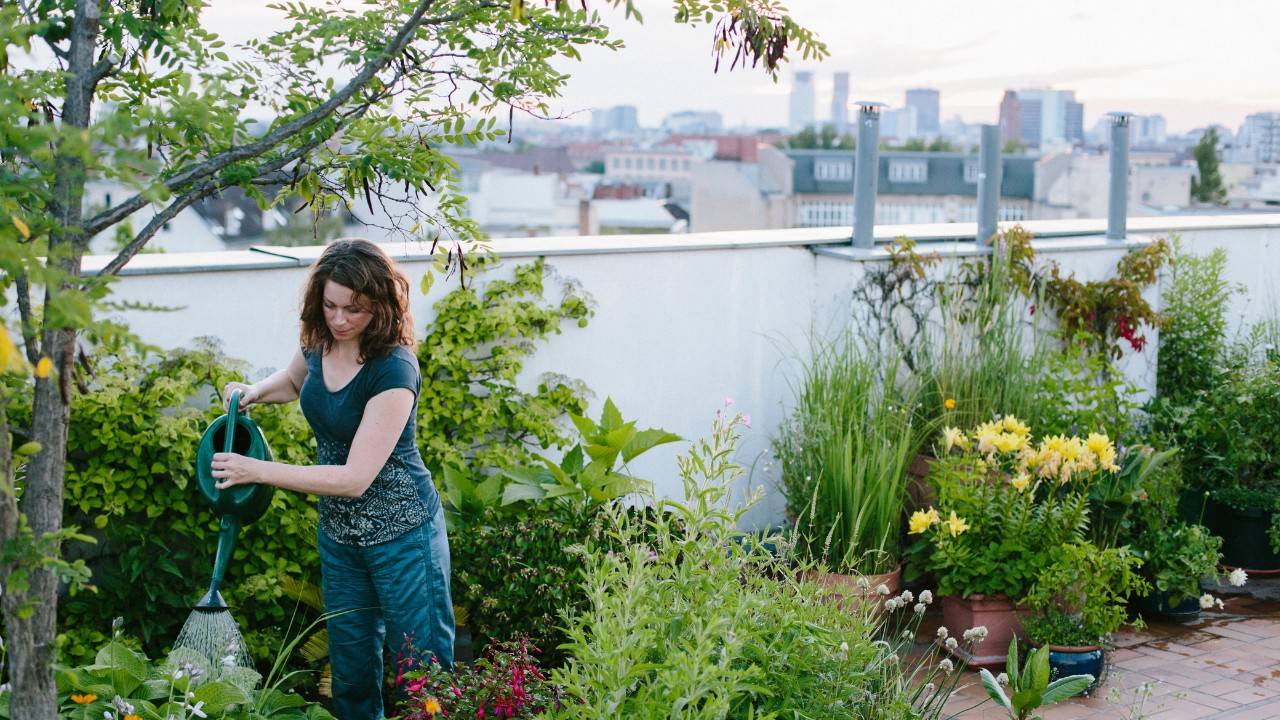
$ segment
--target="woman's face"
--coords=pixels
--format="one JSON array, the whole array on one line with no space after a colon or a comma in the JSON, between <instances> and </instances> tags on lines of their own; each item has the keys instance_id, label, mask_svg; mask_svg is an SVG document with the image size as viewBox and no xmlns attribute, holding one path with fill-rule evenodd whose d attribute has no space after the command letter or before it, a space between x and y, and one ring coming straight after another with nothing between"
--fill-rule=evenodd
<instances>
[{"instance_id":1,"label":"woman's face","mask_svg":"<svg viewBox=\"0 0 1280 720\"><path fill-rule=\"evenodd\" d=\"M346 341L358 339L372 319L372 312L361 302L357 302L353 291L331 280L327 280L323 291L323 311L326 324L335 341Z\"/></svg>"}]
</instances>

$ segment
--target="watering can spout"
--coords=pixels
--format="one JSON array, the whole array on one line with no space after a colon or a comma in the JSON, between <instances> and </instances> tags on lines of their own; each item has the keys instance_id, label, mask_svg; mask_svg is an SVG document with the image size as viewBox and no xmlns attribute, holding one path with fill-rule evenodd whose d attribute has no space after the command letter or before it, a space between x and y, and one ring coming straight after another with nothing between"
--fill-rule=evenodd
<instances>
[{"instance_id":1,"label":"watering can spout","mask_svg":"<svg viewBox=\"0 0 1280 720\"><path fill-rule=\"evenodd\" d=\"M208 592L195 607L198 609L226 609L226 604L219 591L232 555L241 524L240 520L235 515L227 514L222 516L220 524L219 537L215 559L214 568Z\"/></svg>"}]
</instances>

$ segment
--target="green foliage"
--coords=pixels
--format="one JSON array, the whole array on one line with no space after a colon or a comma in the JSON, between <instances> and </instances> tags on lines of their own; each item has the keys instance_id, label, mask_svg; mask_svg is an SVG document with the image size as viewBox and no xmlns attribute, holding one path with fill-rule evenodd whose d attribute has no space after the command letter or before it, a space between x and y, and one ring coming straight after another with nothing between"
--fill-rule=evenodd
<instances>
[{"instance_id":1,"label":"green foliage","mask_svg":"<svg viewBox=\"0 0 1280 720\"><path fill-rule=\"evenodd\" d=\"M1120 472L1101 476L1089 492L1092 537L1096 546L1105 548L1129 545L1142 533L1149 529L1164 527L1176 518L1183 486L1177 450L1156 451L1151 447L1136 445L1125 449L1119 458Z\"/></svg>"},{"instance_id":2,"label":"green foliage","mask_svg":"<svg viewBox=\"0 0 1280 720\"><path fill-rule=\"evenodd\" d=\"M917 448L912 412L914 393L900 388L896 362L862 349L854 337L848 334L829 344L815 344L791 416L784 422L773 449L781 464L782 488L789 510L797 516L797 530L807 558L828 562L834 571L881 572L891 569L900 560L901 510L905 501L906 469Z\"/></svg>"},{"instance_id":3,"label":"green foliage","mask_svg":"<svg viewBox=\"0 0 1280 720\"><path fill-rule=\"evenodd\" d=\"M192 480L198 438L209 423L222 412L216 389L235 377L235 363L211 349L179 350L159 358L121 347L99 353L99 370L87 393L78 397L69 430L69 464L66 476L64 523L92 528L100 548L87 558L94 571L94 587L74 591L60 606L61 653L69 660L86 659L105 638L94 629L107 626L113 617L122 617L140 637L147 652L160 652L170 643L209 579L217 540L218 521L202 501ZM318 557L314 545L316 512L308 497L292 493L276 493L265 516L242 530L225 595L251 630L245 637L255 655L261 658L277 645L292 608L281 601L283 576L318 576ZM307 464L315 458L308 427L295 407L263 406L253 409L254 418L272 442L275 458L283 462Z\"/></svg>"},{"instance_id":4,"label":"green foliage","mask_svg":"<svg viewBox=\"0 0 1280 720\"><path fill-rule=\"evenodd\" d=\"M985 668L980 670L981 681L990 698L996 702L1009 713L1010 720L1033 720L1035 710L1073 697L1085 691L1096 680L1090 675L1077 675L1050 681L1049 648L1043 647L1033 650L1023 666L1019 664L1018 644L1015 637L1009 648L1006 671L1010 688L1007 694L999 681Z\"/></svg>"},{"instance_id":5,"label":"green foliage","mask_svg":"<svg viewBox=\"0 0 1280 720\"><path fill-rule=\"evenodd\" d=\"M853 150L856 146L856 139L848 133L841 133L833 124L824 124L821 128L816 130L812 126L804 128L784 140L781 145L788 149L816 149L839 150Z\"/></svg>"},{"instance_id":6,"label":"green foliage","mask_svg":"<svg viewBox=\"0 0 1280 720\"><path fill-rule=\"evenodd\" d=\"M1222 539L1212 535L1204 526L1184 523L1174 523L1163 527L1151 528L1139 536L1134 543L1134 552L1142 562L1142 574L1159 593L1169 593L1168 605L1173 608L1183 601L1200 595L1200 580L1217 575Z\"/></svg>"},{"instance_id":7,"label":"green foliage","mask_svg":"<svg viewBox=\"0 0 1280 720\"><path fill-rule=\"evenodd\" d=\"M127 716L181 720L214 717L230 720L333 720L333 716L324 709L286 690L277 682L262 686L262 676L251 669L213 662L199 653L183 648L176 649L161 662L153 663L144 655L134 650L117 634L96 653L92 663L76 667L56 667L58 717L68 720L104 717L123 719ZM0 694L0 717L8 718L9 692L7 684Z\"/></svg>"},{"instance_id":8,"label":"green foliage","mask_svg":"<svg viewBox=\"0 0 1280 720\"><path fill-rule=\"evenodd\" d=\"M1041 281L1043 301L1055 312L1064 337L1074 339L1084 337L1091 351L1119 358L1122 351L1119 342L1123 339L1133 351L1140 352L1145 348L1146 338L1141 333L1142 326L1160 327L1162 318L1143 296L1143 292L1157 282L1160 269L1169 262L1172 251L1168 241L1158 240L1151 244L1128 253L1118 261L1115 277L1103 280L1080 281L1071 273L1064 273L1058 263L1052 263L1045 279Z\"/></svg>"},{"instance_id":9,"label":"green foliage","mask_svg":"<svg viewBox=\"0 0 1280 720\"><path fill-rule=\"evenodd\" d=\"M1204 256L1194 255L1175 238L1173 256L1168 279L1161 290L1162 311L1165 321L1160 332L1157 383L1157 394L1166 402L1177 403L1184 399L1193 398L1215 386L1219 380L1221 363L1227 348L1227 315L1231 299L1243 290L1225 279L1227 257L1225 249L1219 248Z\"/></svg>"},{"instance_id":10,"label":"green foliage","mask_svg":"<svg viewBox=\"0 0 1280 720\"><path fill-rule=\"evenodd\" d=\"M431 472L442 478L447 469L485 471L509 469L534 462L533 448L563 447L570 441L557 421L567 413L584 413L587 407L582 384L560 377L545 376L534 391L525 392L515 383L527 359L548 336L561 333L561 323L572 322L583 328L593 312L588 297L571 282L563 282L559 301L544 301L545 284L551 273L541 259L515 268L511 280L491 279L480 290L473 285L455 289L434 305L436 319L428 325L418 351L423 384L416 412L421 452ZM477 258L473 273L484 272L495 261Z\"/></svg>"},{"instance_id":11,"label":"green foliage","mask_svg":"<svg viewBox=\"0 0 1280 720\"><path fill-rule=\"evenodd\" d=\"M1098 548L1090 542L1065 544L1055 553L1053 562L1040 571L1025 600L1032 614L1023 620L1023 626L1029 637L1037 643L1069 646L1098 645L1127 620L1126 602L1131 595L1140 595L1151 588L1137 572L1142 560L1125 548Z\"/></svg>"},{"instance_id":12,"label":"green foliage","mask_svg":"<svg viewBox=\"0 0 1280 720\"><path fill-rule=\"evenodd\" d=\"M946 139L938 137L930 141L922 138L911 138L900 145L895 146L888 144L882 144L883 149L894 151L919 152L946 152L950 153L959 152L959 148Z\"/></svg>"},{"instance_id":13,"label":"green foliage","mask_svg":"<svg viewBox=\"0 0 1280 720\"><path fill-rule=\"evenodd\" d=\"M735 529L744 512L726 505L742 469L731 462L740 418L718 414L711 438L698 441L679 461L686 501L658 500L656 512L642 524L617 514L608 528L613 542L588 544L584 583L590 602L584 613L567 617L569 664L552 672L552 681L564 688L565 702L553 718L754 718L761 717L886 718L935 718L954 683L927 655L920 675L903 666L913 660L906 652L918 613L908 609L906 625L896 612L879 614L868 604L838 601L816 585L791 579L789 551L782 539L771 537L782 557L774 557L756 539ZM923 689L933 679L941 689Z\"/></svg>"},{"instance_id":14,"label":"green foliage","mask_svg":"<svg viewBox=\"0 0 1280 720\"><path fill-rule=\"evenodd\" d=\"M1128 377L1114 368L1108 354L1095 351L1091 336L1082 333L1064 343L1059 351L1047 353L1047 372L1041 373L1035 391L1037 402L1030 419L1044 434L1072 434L1101 432L1113 437L1125 438L1130 436L1140 405L1135 399L1140 389Z\"/></svg>"},{"instance_id":15,"label":"green foliage","mask_svg":"<svg viewBox=\"0 0 1280 720\"><path fill-rule=\"evenodd\" d=\"M1116 469L1113 464L1115 449L1104 435L1085 440L1052 436L1031 445L1030 429L1011 416L980 425L970 436L948 427L944 432L945 441L938 460L931 465L928 481L936 493L937 507L913 513L908 533L922 536L911 550L917 565L938 574L938 591L944 595L1003 595L1018 601L1034 584L1041 571L1055 560L1066 546L1086 541L1089 522L1089 492L1096 482Z\"/></svg>"},{"instance_id":16,"label":"green foliage","mask_svg":"<svg viewBox=\"0 0 1280 720\"><path fill-rule=\"evenodd\" d=\"M935 291L938 302L938 321L930 327L919 349L920 361L917 373L922 385L918 424L928 444L945 424L966 428L1000 415L1035 418L1039 405L1036 394L1047 360L1047 346L1031 324L1025 294L1030 289L1031 235L1016 225L995 237L992 255L965 263L959 271L941 281Z\"/></svg>"},{"instance_id":17,"label":"green foliage","mask_svg":"<svg viewBox=\"0 0 1280 720\"><path fill-rule=\"evenodd\" d=\"M571 413L570 417L580 434L579 442L567 452L559 463L540 455L536 456L542 465L515 469L504 472L511 482L503 490L503 505L525 502L558 504L589 509L620 500L631 494L652 494L651 483L626 473L627 463L656 446L682 440L679 436L660 429L637 430L635 421L624 421L620 411L607 397L598 423L587 417Z\"/></svg>"},{"instance_id":18,"label":"green foliage","mask_svg":"<svg viewBox=\"0 0 1280 720\"><path fill-rule=\"evenodd\" d=\"M558 648L565 638L560 626L560 612L575 612L584 608L588 599L580 580L584 566L583 552L588 539L599 534L599 514L576 507L546 503L514 516L490 507L466 523L451 525L450 542L454 601L466 610L469 628L480 639L508 640L525 635L552 663L562 655Z\"/></svg>"},{"instance_id":19,"label":"green foliage","mask_svg":"<svg viewBox=\"0 0 1280 720\"><path fill-rule=\"evenodd\" d=\"M1192 153L1197 165L1197 175L1192 177L1191 195L1194 200L1205 203L1224 204L1226 197L1226 191L1220 169L1220 159L1218 151L1219 137L1216 128L1210 127L1201 137L1193 149Z\"/></svg>"}]
</instances>

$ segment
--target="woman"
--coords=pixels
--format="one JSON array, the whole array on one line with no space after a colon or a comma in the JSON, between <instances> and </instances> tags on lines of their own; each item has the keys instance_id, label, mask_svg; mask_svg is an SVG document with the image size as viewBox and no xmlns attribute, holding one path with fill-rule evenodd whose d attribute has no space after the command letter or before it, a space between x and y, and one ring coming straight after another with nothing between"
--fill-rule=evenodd
<instances>
[{"instance_id":1,"label":"woman","mask_svg":"<svg viewBox=\"0 0 1280 720\"><path fill-rule=\"evenodd\" d=\"M442 506L416 445L414 409L420 381L408 304L409 282L392 260L375 244L358 238L332 242L312 267L301 310L301 348L288 367L255 384L227 383L224 404L235 389L241 392L240 407L297 400L317 439L318 463L313 466L295 466L226 453L214 454L212 472L221 490L241 483L261 483L320 496L318 541L326 612L339 613L328 620L332 687L337 715L344 720L382 718L383 643L397 653L407 640L423 655L433 655L444 667L452 667L454 626L449 583L450 559Z\"/></svg>"}]
</instances>

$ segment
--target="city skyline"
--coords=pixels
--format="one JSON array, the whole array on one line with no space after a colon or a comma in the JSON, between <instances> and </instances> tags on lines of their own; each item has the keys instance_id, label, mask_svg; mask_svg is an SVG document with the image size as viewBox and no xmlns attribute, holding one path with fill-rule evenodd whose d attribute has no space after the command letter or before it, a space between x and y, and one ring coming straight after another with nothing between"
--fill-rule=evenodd
<instances>
[{"instance_id":1,"label":"city skyline","mask_svg":"<svg viewBox=\"0 0 1280 720\"><path fill-rule=\"evenodd\" d=\"M624 21L620 9L594 5L625 47L619 53L589 48L581 61L561 68L573 77L553 106L576 123L589 122L590 109L625 104L637 106L641 125L655 128L666 115L683 110L713 110L721 112L726 126L786 127L791 76L798 70L814 72L818 121L829 115L834 72L849 72L849 98L879 100L897 107L910 87L939 89L943 121L959 114L968 122L996 122L1000 99L1005 89L1039 87L1073 90L1085 106L1085 127L1113 109L1166 116L1170 134L1215 122L1237 129L1249 113L1280 109L1280 86L1266 78L1267 68L1280 67L1280 47L1268 37L1270 28L1280 27L1280 5L1260 0L1236 0L1230 13L1205 13L1191 0L1140 0L1115 6L1102 0L1082 0L1068 7L1000 0L971 0L963 4L925 0L890 5L829 0L796 0L788 7L793 18L817 32L832 54L821 64L793 57L774 84L758 70L712 73L711 27L689 27L672 22L670 0L635 0L646 22ZM279 14L254 0L222 0L205 11L207 26L233 43L282 25ZM682 81L678 88L656 79L675 77Z\"/></svg>"}]
</instances>

